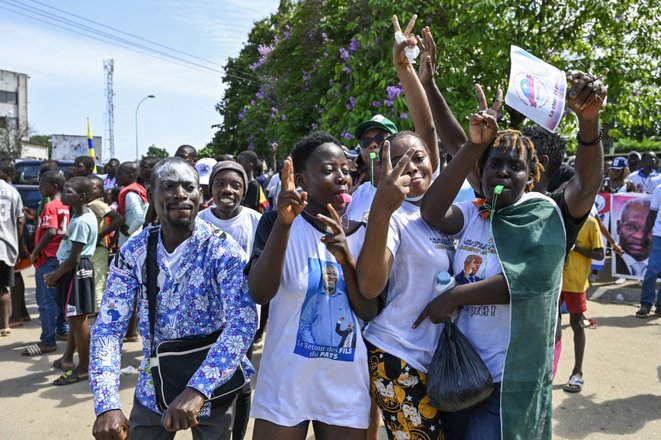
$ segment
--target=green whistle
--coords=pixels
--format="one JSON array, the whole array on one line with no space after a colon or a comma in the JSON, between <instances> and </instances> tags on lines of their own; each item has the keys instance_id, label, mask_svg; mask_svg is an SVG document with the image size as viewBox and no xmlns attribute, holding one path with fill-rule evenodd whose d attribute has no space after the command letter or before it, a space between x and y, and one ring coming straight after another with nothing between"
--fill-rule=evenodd
<instances>
[{"instance_id":1,"label":"green whistle","mask_svg":"<svg viewBox=\"0 0 661 440\"><path fill-rule=\"evenodd\" d=\"M496 185L494 189L494 192L496 195L500 195L502 192L504 188L504 186L502 185Z\"/></svg>"}]
</instances>

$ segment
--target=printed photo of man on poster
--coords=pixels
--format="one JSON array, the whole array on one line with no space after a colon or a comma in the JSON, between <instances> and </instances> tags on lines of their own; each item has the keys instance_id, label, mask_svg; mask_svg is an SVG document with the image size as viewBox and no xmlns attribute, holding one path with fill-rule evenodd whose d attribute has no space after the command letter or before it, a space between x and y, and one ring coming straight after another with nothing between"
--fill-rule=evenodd
<instances>
[{"instance_id":1,"label":"printed photo of man on poster","mask_svg":"<svg viewBox=\"0 0 661 440\"><path fill-rule=\"evenodd\" d=\"M642 279L647 268L650 249L644 245L643 235L645 223L650 207L650 195L635 193L622 193L620 194L612 194L611 207L611 228L614 238L622 248L625 253L621 256L615 256L612 271L613 275L633 279ZM650 233L649 240L652 238Z\"/></svg>"}]
</instances>

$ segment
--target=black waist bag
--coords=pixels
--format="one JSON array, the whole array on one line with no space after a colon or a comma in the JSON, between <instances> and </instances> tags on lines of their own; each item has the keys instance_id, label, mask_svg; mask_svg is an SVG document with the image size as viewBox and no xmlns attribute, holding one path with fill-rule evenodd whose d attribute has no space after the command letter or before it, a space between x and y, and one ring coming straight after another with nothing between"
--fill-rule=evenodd
<instances>
[{"instance_id":1,"label":"black waist bag","mask_svg":"<svg viewBox=\"0 0 661 440\"><path fill-rule=\"evenodd\" d=\"M184 391L189 381L206 358L211 347L217 340L221 332L217 332L199 339L186 339L161 342L156 348L155 356L151 358L151 373L153 378L156 398L159 409L165 411L175 398ZM210 399L212 407L220 406L234 399L240 389L247 383L240 364L229 380L214 391Z\"/></svg>"},{"instance_id":2,"label":"black waist bag","mask_svg":"<svg viewBox=\"0 0 661 440\"><path fill-rule=\"evenodd\" d=\"M147 275L147 290L152 349L150 362L151 374L153 379L157 404L161 411L165 411L175 398L185 390L189 381L205 360L211 348L222 333L222 329L200 338L174 340L161 342L154 349L153 340L158 289L157 284L158 266L156 257L159 228L153 228L149 235L148 242ZM240 364L227 382L215 389L209 400L212 407L221 406L233 400L241 389L247 382Z\"/></svg>"}]
</instances>

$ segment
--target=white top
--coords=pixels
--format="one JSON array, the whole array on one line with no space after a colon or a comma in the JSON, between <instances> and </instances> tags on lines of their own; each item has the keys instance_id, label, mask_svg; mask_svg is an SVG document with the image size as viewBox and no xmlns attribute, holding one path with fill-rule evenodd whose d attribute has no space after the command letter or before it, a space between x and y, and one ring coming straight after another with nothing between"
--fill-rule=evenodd
<instances>
[{"instance_id":1,"label":"white top","mask_svg":"<svg viewBox=\"0 0 661 440\"><path fill-rule=\"evenodd\" d=\"M120 247L127 241L130 236L141 230L149 204L143 201L139 195L135 192L131 191L126 194L125 203L125 222L128 228L129 236L119 233L118 244Z\"/></svg>"},{"instance_id":2,"label":"white top","mask_svg":"<svg viewBox=\"0 0 661 440\"><path fill-rule=\"evenodd\" d=\"M646 176L641 168L636 172L631 173L628 177L629 180L634 183L637 192L652 194L654 190L658 185L661 181L661 176L658 171L652 170L650 174Z\"/></svg>"},{"instance_id":3,"label":"white top","mask_svg":"<svg viewBox=\"0 0 661 440\"><path fill-rule=\"evenodd\" d=\"M658 215L658 212L661 206L661 185L656 187L652 194L650 204L650 210L657 211L657 215L653 227L652 232L653 236L661 236L661 216Z\"/></svg>"},{"instance_id":4,"label":"white top","mask_svg":"<svg viewBox=\"0 0 661 440\"><path fill-rule=\"evenodd\" d=\"M365 338L375 346L405 361L418 371L426 374L444 324L433 324L428 318L416 329L412 329L412 324L429 302L436 297L435 286L436 275L440 272L449 271L454 253L452 242L449 238L429 226L421 217L419 207L409 202L405 202L391 217L387 242L387 246L394 258L389 280L385 307L377 317L369 323L364 332Z\"/></svg>"},{"instance_id":5,"label":"white top","mask_svg":"<svg viewBox=\"0 0 661 440\"><path fill-rule=\"evenodd\" d=\"M252 254L253 245L257 226L262 215L255 210L245 207L241 207L238 215L228 220L224 220L219 218L214 215L210 207L198 213L198 218L210 223L230 235L239 243L249 258Z\"/></svg>"},{"instance_id":6,"label":"white top","mask_svg":"<svg viewBox=\"0 0 661 440\"><path fill-rule=\"evenodd\" d=\"M455 279L458 285L482 280L503 272L489 228L489 220L480 218L477 207L471 202L463 202L456 205L462 211L464 222L462 230L454 236L458 241L453 264ZM472 343L484 361L492 376L494 382L501 382L505 358L510 336L511 327L510 316L510 304L505 305L486 305L462 306L457 323L458 327Z\"/></svg>"},{"instance_id":7,"label":"white top","mask_svg":"<svg viewBox=\"0 0 661 440\"><path fill-rule=\"evenodd\" d=\"M280 175L276 173L270 179L268 184L266 188L267 196L273 198L273 205L274 209L277 208L277 201L279 194L281 190L281 182Z\"/></svg>"},{"instance_id":8,"label":"white top","mask_svg":"<svg viewBox=\"0 0 661 440\"><path fill-rule=\"evenodd\" d=\"M299 215L292 224L280 287L275 297L271 300L265 342L259 369L250 417L263 419L284 426L294 426L306 420L316 420L326 424L365 429L369 426L370 403L367 352L360 331L360 322L350 308L341 267L320 241L323 234ZM361 227L347 238L353 255L358 255L364 239L365 228Z\"/></svg>"},{"instance_id":9,"label":"white top","mask_svg":"<svg viewBox=\"0 0 661 440\"><path fill-rule=\"evenodd\" d=\"M187 246L191 239L192 235L180 243L171 254L164 248L165 263L168 267L171 274L176 274L178 269L181 258L183 256Z\"/></svg>"},{"instance_id":10,"label":"white top","mask_svg":"<svg viewBox=\"0 0 661 440\"><path fill-rule=\"evenodd\" d=\"M376 188L372 186L370 182L364 182L351 194L352 200L349 204L347 214L350 220L363 222L367 222L370 209L372 202L376 193Z\"/></svg>"},{"instance_id":11,"label":"white top","mask_svg":"<svg viewBox=\"0 0 661 440\"><path fill-rule=\"evenodd\" d=\"M0 179L0 261L4 262L7 266L14 266L16 262L19 252L19 247L17 225L18 220L24 217L22 200L18 191L11 185L7 183L4 179Z\"/></svg>"}]
</instances>

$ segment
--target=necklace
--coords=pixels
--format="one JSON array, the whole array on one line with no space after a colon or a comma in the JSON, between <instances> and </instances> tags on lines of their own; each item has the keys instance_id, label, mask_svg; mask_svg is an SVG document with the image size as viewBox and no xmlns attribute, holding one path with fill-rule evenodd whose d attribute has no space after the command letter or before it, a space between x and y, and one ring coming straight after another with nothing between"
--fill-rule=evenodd
<instances>
[{"instance_id":1,"label":"necklace","mask_svg":"<svg viewBox=\"0 0 661 440\"><path fill-rule=\"evenodd\" d=\"M324 223L320 221L317 217L309 213L305 210L303 210L302 213L304 217L310 221L315 225L319 226L321 224L326 233L332 234L332 231L330 231L328 226ZM348 213L346 209L343 214L340 218L341 222L341 226L345 232L348 231L350 224L350 220L348 217Z\"/></svg>"}]
</instances>

